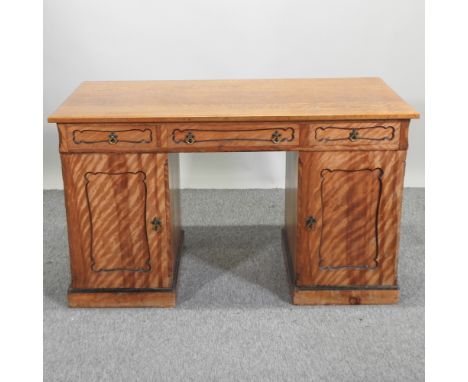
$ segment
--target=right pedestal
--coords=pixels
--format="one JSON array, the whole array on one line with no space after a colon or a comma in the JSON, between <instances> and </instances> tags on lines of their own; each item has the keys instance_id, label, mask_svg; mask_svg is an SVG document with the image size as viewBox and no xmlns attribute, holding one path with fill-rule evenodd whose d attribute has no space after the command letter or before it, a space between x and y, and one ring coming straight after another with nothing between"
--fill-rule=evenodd
<instances>
[{"instance_id":1,"label":"right pedestal","mask_svg":"<svg viewBox=\"0 0 468 382\"><path fill-rule=\"evenodd\" d=\"M385 304L398 302L397 267L399 235L404 170L406 150L383 151L314 151L287 154L286 210L285 239L292 291L293 304Z\"/></svg>"}]
</instances>

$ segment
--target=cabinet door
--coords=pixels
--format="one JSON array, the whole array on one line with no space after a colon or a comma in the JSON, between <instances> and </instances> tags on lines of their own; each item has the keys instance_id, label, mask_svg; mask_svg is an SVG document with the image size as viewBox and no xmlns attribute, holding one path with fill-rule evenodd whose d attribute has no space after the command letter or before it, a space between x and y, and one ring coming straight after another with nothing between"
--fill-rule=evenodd
<instances>
[{"instance_id":1,"label":"cabinet door","mask_svg":"<svg viewBox=\"0 0 468 382\"><path fill-rule=\"evenodd\" d=\"M172 264L168 243L168 220L166 204L166 154L63 154L62 158L68 223L69 240L71 256L72 288L83 289L124 288L157 288L172 287Z\"/></svg>"},{"instance_id":2,"label":"cabinet door","mask_svg":"<svg viewBox=\"0 0 468 382\"><path fill-rule=\"evenodd\" d=\"M300 286L370 286L397 285L397 260L400 218L405 152L394 151L370 152L301 152L299 162L299 205L298 222L299 242L296 261L296 283Z\"/></svg>"}]
</instances>

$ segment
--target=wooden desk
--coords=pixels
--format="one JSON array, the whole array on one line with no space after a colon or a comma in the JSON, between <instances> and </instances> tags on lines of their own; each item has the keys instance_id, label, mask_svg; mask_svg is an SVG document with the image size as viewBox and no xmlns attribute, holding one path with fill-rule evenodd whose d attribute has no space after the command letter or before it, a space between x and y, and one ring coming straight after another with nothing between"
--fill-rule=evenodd
<instances>
[{"instance_id":1,"label":"wooden desk","mask_svg":"<svg viewBox=\"0 0 468 382\"><path fill-rule=\"evenodd\" d=\"M179 257L183 234L180 225L179 178L178 152L260 151L287 151L284 242L293 304L382 304L398 302L397 264L403 181L410 119L420 116L379 78L336 79L98 82L84 82L48 120L58 125L66 204L72 280L68 293L70 307L170 307L175 305Z\"/></svg>"}]
</instances>

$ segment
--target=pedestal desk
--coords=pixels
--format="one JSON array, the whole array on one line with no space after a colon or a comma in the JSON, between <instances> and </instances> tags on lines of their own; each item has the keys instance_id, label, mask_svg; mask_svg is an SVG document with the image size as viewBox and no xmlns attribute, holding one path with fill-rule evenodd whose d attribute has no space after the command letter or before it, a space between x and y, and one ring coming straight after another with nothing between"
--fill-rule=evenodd
<instances>
[{"instance_id":1,"label":"pedestal desk","mask_svg":"<svg viewBox=\"0 0 468 382\"><path fill-rule=\"evenodd\" d=\"M344 78L334 79L85 82L48 118L58 126L66 205L71 269L71 284L67 294L70 307L175 307L178 272L183 234L180 223L179 178L179 152L286 151L285 223L283 233L284 250L293 304L382 304L398 302L397 266L403 182L410 119L420 116L379 78Z\"/></svg>"}]
</instances>

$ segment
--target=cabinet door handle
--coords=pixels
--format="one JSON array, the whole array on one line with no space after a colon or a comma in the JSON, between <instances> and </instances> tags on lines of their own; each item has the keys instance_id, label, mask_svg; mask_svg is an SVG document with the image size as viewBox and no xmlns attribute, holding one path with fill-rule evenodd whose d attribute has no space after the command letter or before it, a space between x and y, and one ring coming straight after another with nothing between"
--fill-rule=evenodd
<instances>
[{"instance_id":1,"label":"cabinet door handle","mask_svg":"<svg viewBox=\"0 0 468 382\"><path fill-rule=\"evenodd\" d=\"M313 228L317 222L316 218L314 216L310 216L306 218L306 228L310 230L313 229Z\"/></svg>"},{"instance_id":2,"label":"cabinet door handle","mask_svg":"<svg viewBox=\"0 0 468 382\"><path fill-rule=\"evenodd\" d=\"M157 232L161 230L161 228L162 224L160 219L155 217L151 222L152 226L153 226L153 230Z\"/></svg>"}]
</instances>

